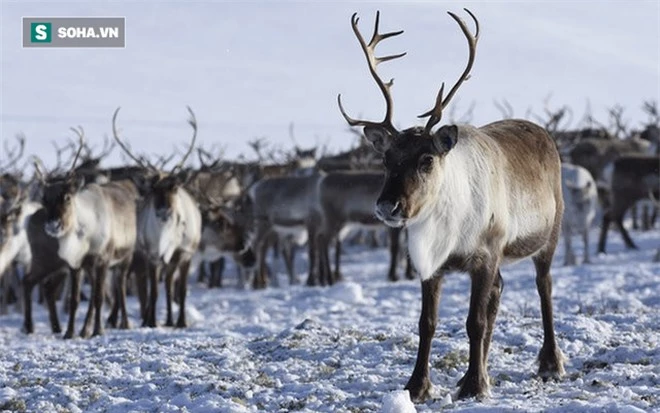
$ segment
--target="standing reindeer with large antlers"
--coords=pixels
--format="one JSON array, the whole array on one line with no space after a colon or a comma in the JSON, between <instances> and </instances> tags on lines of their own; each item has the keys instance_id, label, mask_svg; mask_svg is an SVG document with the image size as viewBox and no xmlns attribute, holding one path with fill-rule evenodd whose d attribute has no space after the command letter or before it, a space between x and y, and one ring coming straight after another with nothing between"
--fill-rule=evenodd
<instances>
[{"instance_id":1,"label":"standing reindeer with large antlers","mask_svg":"<svg viewBox=\"0 0 660 413\"><path fill-rule=\"evenodd\" d=\"M373 37L367 45L358 30L356 13L352 18L352 27L367 59L370 71L385 98L387 106L385 119L380 122L357 120L347 116L338 97L341 113L351 126L364 126L364 134L375 150L383 154L386 177L375 211L380 220L393 227L407 227L409 254L422 279L422 311L419 323L420 340L415 368L406 386L414 400L423 400L430 396L429 359L432 339L436 328L441 284L445 274L452 270L467 271L471 276L471 298L466 327L470 342L469 368L460 382L459 398L486 396L489 391L487 357L503 285L500 270L501 263L531 256L536 268L536 281L541 300L544 340L539 356L539 374L544 377L562 375L563 357L556 343L553 324L550 266L558 240L564 206L561 191L560 160L553 140L542 127L524 120L503 120L478 128L467 125L445 125L433 132L434 126L441 120L442 112L463 82L468 79L474 61L479 31L478 20L466 9L476 24L476 32L473 36L462 19L450 12L450 16L457 22L468 41L469 55L466 69L443 100L444 83L440 89L434 107L419 117L430 117L425 128L415 127L400 131L393 127L391 88L393 81L383 82L375 71L378 63L400 57L405 53L380 58L374 56L374 48L382 40L403 32L378 34L379 13L377 13Z\"/></svg>"},{"instance_id":2,"label":"standing reindeer with large antlers","mask_svg":"<svg viewBox=\"0 0 660 413\"><path fill-rule=\"evenodd\" d=\"M116 126L119 108L115 111L112 121L113 136L124 152L139 165L148 170L150 175L147 179L136 182L142 198L139 203L137 225L138 229L137 242L140 254L144 254L148 267L150 290L148 305L144 313L143 325L156 327L156 308L159 273L164 266L165 272L166 299L167 311L166 326L173 326L172 304L175 270L179 270L179 288L180 308L176 327L186 327L185 304L187 289L187 278L192 257L197 250L201 238L202 224L201 214L195 199L183 188L189 177L182 170L195 145L197 133L197 123L193 111L188 108L191 117L188 122L193 129L193 135L188 150L177 164L167 173L163 173L150 163L144 161L133 155L120 138Z\"/></svg>"},{"instance_id":3,"label":"standing reindeer with large antlers","mask_svg":"<svg viewBox=\"0 0 660 413\"><path fill-rule=\"evenodd\" d=\"M79 295L81 268L91 276L93 297L89 304L87 314L81 336L88 337L91 318L95 315L93 335L102 334L101 313L107 272L110 267L118 266L120 270L119 285L124 286L132 259L136 238L136 207L137 191L130 181L111 182L103 185L87 184L75 172L75 167L84 146L84 134L82 128L73 131L79 136L79 147L69 171L62 177L50 177L44 180L43 206L46 211L45 232L59 242L58 255L71 267L71 302L69 323L64 338L71 338L74 333L75 315L79 301ZM129 328L125 303L125 288L120 288L121 293L117 295L122 312L121 328Z\"/></svg>"}]
</instances>

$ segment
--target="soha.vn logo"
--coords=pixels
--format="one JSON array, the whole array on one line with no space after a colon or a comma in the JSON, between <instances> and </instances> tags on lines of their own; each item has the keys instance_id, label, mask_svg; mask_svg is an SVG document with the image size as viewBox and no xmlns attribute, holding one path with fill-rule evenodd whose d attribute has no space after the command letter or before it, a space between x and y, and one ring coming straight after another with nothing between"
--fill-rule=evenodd
<instances>
[{"instance_id":1,"label":"soha.vn logo","mask_svg":"<svg viewBox=\"0 0 660 413\"><path fill-rule=\"evenodd\" d=\"M31 25L31 42L36 43L50 43L52 40L52 23L48 22L32 22Z\"/></svg>"}]
</instances>

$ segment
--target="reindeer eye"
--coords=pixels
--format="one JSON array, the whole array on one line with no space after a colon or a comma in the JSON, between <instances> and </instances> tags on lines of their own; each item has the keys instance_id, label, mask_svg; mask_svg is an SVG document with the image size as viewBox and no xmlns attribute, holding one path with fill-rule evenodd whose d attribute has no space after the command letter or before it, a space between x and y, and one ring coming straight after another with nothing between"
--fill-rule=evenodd
<instances>
[{"instance_id":1,"label":"reindeer eye","mask_svg":"<svg viewBox=\"0 0 660 413\"><path fill-rule=\"evenodd\" d=\"M433 156L429 155L424 155L420 158L419 163L419 167L420 171L427 173L431 171L433 167L433 163L434 161Z\"/></svg>"}]
</instances>

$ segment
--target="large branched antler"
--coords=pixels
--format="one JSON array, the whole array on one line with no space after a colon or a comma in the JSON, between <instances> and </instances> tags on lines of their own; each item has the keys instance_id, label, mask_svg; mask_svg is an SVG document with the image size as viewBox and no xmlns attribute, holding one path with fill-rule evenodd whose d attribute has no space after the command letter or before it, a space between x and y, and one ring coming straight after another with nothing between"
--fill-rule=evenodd
<instances>
[{"instance_id":1,"label":"large branched antler","mask_svg":"<svg viewBox=\"0 0 660 413\"><path fill-rule=\"evenodd\" d=\"M469 79L471 69L475 60L476 48L479 36L479 22L472 12L465 8L464 9L474 21L476 26L476 30L474 35L471 34L464 21L454 13L447 12L458 24L467 39L469 48L469 55L467 64L465 70L444 99L443 100L444 83L441 85L434 107L430 110L418 116L419 118L430 117L425 127L425 133L429 134L431 130L442 118L442 111L448 104L463 82Z\"/></svg>"},{"instance_id":2,"label":"large branched antler","mask_svg":"<svg viewBox=\"0 0 660 413\"><path fill-rule=\"evenodd\" d=\"M393 84L393 79L386 83L378 75L376 69L378 64L384 62L405 56L406 52L394 55L390 55L382 57L375 57L375 48L380 41L392 37L402 34L403 30L385 33L378 33L380 12L377 10L373 36L367 45L357 26L359 19L356 12L351 16L351 22L353 31L358 40L367 60L370 72L382 93L386 101L386 112L384 120L380 122L376 122L354 119L347 115L341 103L341 94L338 95L338 104L342 115L350 126L372 126L383 127L392 132L397 132L392 123L393 109L393 102L390 90Z\"/></svg>"},{"instance_id":3,"label":"large branched antler","mask_svg":"<svg viewBox=\"0 0 660 413\"><path fill-rule=\"evenodd\" d=\"M74 157L70 168L67 174L70 175L75 171L75 167L78 160L82 152L86 145L85 142L84 131L81 125L76 128L72 127L70 128L78 137L78 149Z\"/></svg>"},{"instance_id":4,"label":"large branched antler","mask_svg":"<svg viewBox=\"0 0 660 413\"><path fill-rule=\"evenodd\" d=\"M4 144L4 150L6 154L8 161L6 164L0 164L0 171L7 170L15 166L18 161L20 160L24 153L25 145L25 136L22 132L16 135L17 144L14 148L9 147L7 140Z\"/></svg>"},{"instance_id":5,"label":"large branched antler","mask_svg":"<svg viewBox=\"0 0 660 413\"><path fill-rule=\"evenodd\" d=\"M115 140L122 150L127 155L139 166L145 169L155 173L159 173L158 169L153 165L149 162L135 156L121 139L120 139L116 124L117 117L120 110L119 106L115 111L113 115L112 122L112 126L113 136Z\"/></svg>"},{"instance_id":6,"label":"large branched antler","mask_svg":"<svg viewBox=\"0 0 660 413\"><path fill-rule=\"evenodd\" d=\"M197 121L194 113L190 107L186 106L187 109L190 115L188 122L193 129L193 135L188 150L184 155L182 159L175 165L171 171L171 175L181 170L186 161L192 152L194 148L196 140L197 135L198 127Z\"/></svg>"}]
</instances>

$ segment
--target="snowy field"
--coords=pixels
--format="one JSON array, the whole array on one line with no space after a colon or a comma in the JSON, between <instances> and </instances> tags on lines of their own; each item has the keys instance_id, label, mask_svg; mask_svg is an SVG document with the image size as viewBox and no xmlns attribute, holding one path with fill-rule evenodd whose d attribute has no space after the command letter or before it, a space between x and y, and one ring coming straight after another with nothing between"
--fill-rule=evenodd
<instances>
[{"instance_id":1,"label":"snowy field","mask_svg":"<svg viewBox=\"0 0 660 413\"><path fill-rule=\"evenodd\" d=\"M202 284L191 287L188 319L191 326L184 330L135 328L129 331L107 330L104 337L66 341L50 333L46 310L37 304L34 336L21 334L22 315L0 316L0 407L11 411L200 412L266 411L347 412L395 411L402 396L392 393L402 389L413 369L417 344L417 321L420 309L419 281L385 282L388 257L385 249L352 248L344 255L344 282L329 288L290 287L272 288L262 291L237 290L233 268L229 268L225 289L207 290ZM419 411L561 411L614 412L660 411L660 264L652 262L660 240L658 229L646 233L632 232L641 250L626 252L616 231L610 238L608 255L596 257L590 266L561 267L563 246L559 246L553 273L556 328L559 344L568 360L564 381L543 383L535 375L535 359L541 344L540 310L531 261L525 261L503 268L505 287L490 354L491 398L485 401L452 401L454 386L467 367L468 341L464 327L468 306L468 276L452 273L446 280L431 360L434 399L414 407ZM134 297L128 298L133 326L138 325L138 306ZM306 272L304 258L297 263L301 276ZM79 310L80 327L84 310ZM159 319L164 321L163 307Z\"/></svg>"},{"instance_id":2,"label":"snowy field","mask_svg":"<svg viewBox=\"0 0 660 413\"><path fill-rule=\"evenodd\" d=\"M300 146L326 145L331 153L348 148L354 142L336 106L336 95L343 92L349 113L375 119L382 117L383 100L369 75L348 20L357 10L365 36L370 33L376 8L382 10L382 31L405 29L405 35L378 49L381 54L409 52L405 59L382 66L383 78L395 77L395 121L401 128L420 123L415 117L430 106L442 81L453 83L465 65L466 42L446 11L469 7L479 17L483 30L473 74L451 103L458 117L475 101L474 124L479 125L501 118L492 101L506 98L521 118L529 108L540 114L547 96L552 110L566 104L576 112L571 126L577 125L590 100L594 117L607 124L607 108L620 104L632 129L643 124L642 101L660 97L660 3L656 1L425 2L115 1L0 1L0 145L22 131L27 137L26 154L38 154L50 168L56 161L51 141L62 144L71 137L69 126L82 125L92 146L100 147L116 106L122 106L122 128L135 151L158 155L170 153L190 135L184 105L190 104L199 118L201 145L225 147L228 158L250 151L245 141L265 135L275 147L292 147L287 128L294 121ZM225 290L190 284L187 330L133 328L129 331L107 330L103 337L66 341L51 333L45 308L35 304L35 335L21 334L22 314L0 315L0 410L39 412L394 412L407 413L401 392L413 369L418 344L417 327L421 304L420 281L386 282L388 255L386 249L349 248L343 258L344 282L329 288L296 286L254 291L237 289L234 267L228 268ZM469 277L452 273L446 280L431 358L434 399L414 406L417 411L660 412L660 263L652 262L660 242L660 230L631 233L639 251L626 251L616 231L610 237L607 256L594 257L592 265L563 267L563 243L559 246L553 271L555 318L559 344L567 358L565 379L544 384L534 374L542 337L539 302L532 263L528 260L503 268L505 287L490 354L491 397L483 402L451 400L457 382L468 366L468 340L465 328L469 298ZM21 48L21 16L126 16L127 48L119 50L75 49L57 50ZM128 297L132 326L140 326L137 300ZM117 149L103 165L122 162ZM305 254L298 262L299 274L306 276ZM76 325L81 328L87 302L82 304ZM160 322L164 322L164 292L160 292Z\"/></svg>"}]
</instances>

